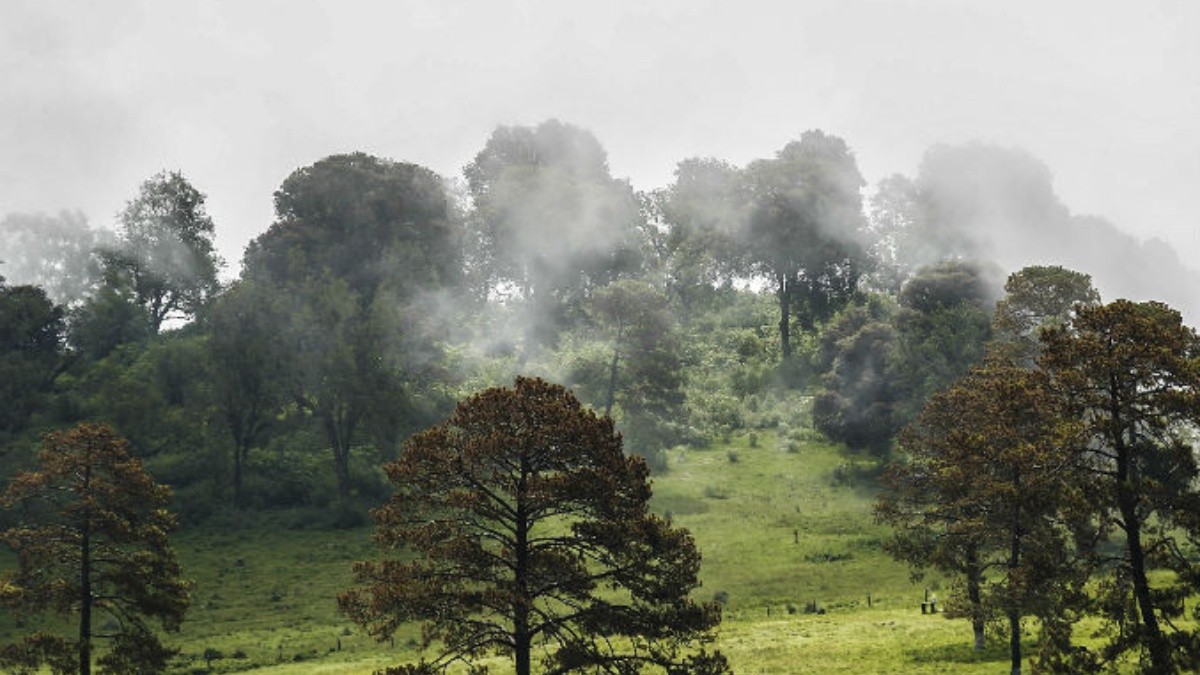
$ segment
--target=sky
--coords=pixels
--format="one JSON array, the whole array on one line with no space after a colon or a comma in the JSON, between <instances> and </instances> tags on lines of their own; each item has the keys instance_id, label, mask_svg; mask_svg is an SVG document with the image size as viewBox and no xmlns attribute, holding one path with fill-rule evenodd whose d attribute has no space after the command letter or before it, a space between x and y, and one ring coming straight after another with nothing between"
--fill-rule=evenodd
<instances>
[{"instance_id":1,"label":"sky","mask_svg":"<svg viewBox=\"0 0 1200 675\"><path fill-rule=\"evenodd\" d=\"M389 0L229 0L1 0L0 5L0 213L80 209L94 226L112 227L115 215L145 179L162 170L180 170L205 194L216 225L216 246L235 274L244 246L273 221L272 193L289 173L331 154L359 150L457 177L497 125L533 125L552 117L591 130L608 151L611 171L643 190L667 185L679 160L709 155L739 164L770 155L809 128L845 138L870 185L892 172L915 176L923 152L934 144L976 141L1024 148L1050 167L1059 197L1075 213L1103 216L1140 239L1161 238L1186 261L1200 261L1200 39L1200 3L1190 0L821 0L712 2L704 0Z\"/></svg>"}]
</instances>

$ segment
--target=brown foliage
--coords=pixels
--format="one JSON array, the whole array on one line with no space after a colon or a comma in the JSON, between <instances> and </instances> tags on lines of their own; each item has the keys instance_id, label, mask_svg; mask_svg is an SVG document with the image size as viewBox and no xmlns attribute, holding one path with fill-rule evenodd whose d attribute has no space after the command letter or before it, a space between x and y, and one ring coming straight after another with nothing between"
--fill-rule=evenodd
<instances>
[{"instance_id":1,"label":"brown foliage","mask_svg":"<svg viewBox=\"0 0 1200 675\"><path fill-rule=\"evenodd\" d=\"M98 659L103 672L160 672L170 655L146 625L145 618L158 619L166 630L177 630L188 605L190 583L181 578L181 570L167 539L177 520L166 508L170 495L169 489L152 481L139 460L128 453L127 444L108 426L84 423L68 431L46 434L39 455L40 470L19 473L0 497L0 505L18 510L19 524L0 533L0 539L18 554L19 568L0 579L0 605L21 614L49 611L79 617L77 640L36 635L0 652L0 662L13 668L28 662L58 664L77 653L79 673L90 673L92 640L101 638L113 641L112 653ZM93 629L103 621L117 624L115 632L102 634Z\"/></svg>"},{"instance_id":2,"label":"brown foliage","mask_svg":"<svg viewBox=\"0 0 1200 675\"><path fill-rule=\"evenodd\" d=\"M398 555L384 561L356 563L355 576L361 585L338 598L341 610L383 640L403 622L421 621L426 645L440 641L444 649L435 660L393 672L440 672L450 663L493 653L513 655L519 675L530 674L533 654L540 655L545 673L565 673L587 668L606 673L636 673L649 666L675 673L688 662L697 674L729 671L721 655L686 656L688 647L708 640L720 617L716 604L697 604L687 597L696 586L700 557L689 534L647 511L650 489L644 460L625 456L611 421L583 408L568 390L538 379L518 378L513 389L491 388L461 403L447 421L411 438L400 460L385 467L396 492L390 502L375 511L377 544Z\"/></svg>"}]
</instances>

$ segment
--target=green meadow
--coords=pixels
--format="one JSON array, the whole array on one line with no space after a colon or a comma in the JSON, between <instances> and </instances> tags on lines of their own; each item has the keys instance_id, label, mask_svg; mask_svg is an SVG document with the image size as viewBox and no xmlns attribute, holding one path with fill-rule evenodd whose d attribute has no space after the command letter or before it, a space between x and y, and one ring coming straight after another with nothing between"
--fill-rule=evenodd
<instances>
[{"instance_id":1,"label":"green meadow","mask_svg":"<svg viewBox=\"0 0 1200 675\"><path fill-rule=\"evenodd\" d=\"M835 447L801 430L738 435L704 450L674 450L669 454L670 470L654 479L654 509L691 530L704 556L700 597L724 602L724 619L715 647L727 654L738 673L994 673L1008 668L1004 640L999 635L985 653L974 652L967 622L920 613L924 591L945 594L944 581L933 575L914 583L907 568L893 561L880 548L887 531L872 521L873 464L849 460ZM351 561L375 556L369 528L337 531L303 529L303 519L292 514L287 521L259 522L252 527L207 527L178 534L176 545L189 577L196 581L192 607L182 630L170 640L181 652L175 672L199 674L229 672L358 674L415 657L418 634L414 625L390 642L379 643L336 612L334 596L351 583ZM499 658L492 663L492 673L511 672ZM4 618L3 631L13 632L12 619Z\"/></svg>"}]
</instances>

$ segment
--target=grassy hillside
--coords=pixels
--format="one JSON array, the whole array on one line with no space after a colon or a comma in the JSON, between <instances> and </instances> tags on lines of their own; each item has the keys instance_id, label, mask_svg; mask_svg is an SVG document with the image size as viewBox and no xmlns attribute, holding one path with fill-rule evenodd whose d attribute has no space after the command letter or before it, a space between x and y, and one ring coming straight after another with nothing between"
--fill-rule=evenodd
<instances>
[{"instance_id":1,"label":"grassy hillside","mask_svg":"<svg viewBox=\"0 0 1200 675\"><path fill-rule=\"evenodd\" d=\"M884 530L872 523L869 467L849 463L834 447L795 431L788 437L771 432L739 436L707 450L672 451L670 472L655 479L654 508L692 531L704 555L702 596L726 602L725 618L717 647L727 653L738 673L993 673L1005 668L1006 657L1002 644L980 655L971 650L967 624L919 613L923 586L910 582L907 568L892 561L879 549ZM179 535L176 543L189 575L196 580L193 607L181 633L171 639L182 651L177 672L365 673L412 656L416 630L398 636L394 643L379 645L335 612L333 597L350 583L350 562L374 555L369 530L325 531L298 529L304 521L293 518L290 522L244 529L212 527ZM0 617L0 632L12 632L11 619ZM493 672L509 672L502 661L496 661ZM937 591L938 579L924 580Z\"/></svg>"}]
</instances>

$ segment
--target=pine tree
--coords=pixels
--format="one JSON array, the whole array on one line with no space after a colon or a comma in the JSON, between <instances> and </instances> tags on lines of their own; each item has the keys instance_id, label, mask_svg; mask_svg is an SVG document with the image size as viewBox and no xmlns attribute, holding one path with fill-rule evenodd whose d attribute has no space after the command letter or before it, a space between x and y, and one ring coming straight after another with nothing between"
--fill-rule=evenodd
<instances>
[{"instance_id":1,"label":"pine tree","mask_svg":"<svg viewBox=\"0 0 1200 675\"><path fill-rule=\"evenodd\" d=\"M178 630L189 603L190 583L181 577L181 568L167 539L177 520L166 508L171 493L167 487L154 483L138 459L129 454L126 442L108 426L84 423L68 431L46 434L39 455L40 470L19 473L0 497L0 505L16 509L18 524L0 533L0 539L17 553L18 569L0 578L0 605L22 616L50 611L78 617L75 639L38 632L0 650L0 664L7 668L35 670L44 662L56 672L92 673L94 641L108 639L112 649L94 661L104 673L161 673L173 652L162 644L145 620L158 619L165 630Z\"/></svg>"}]
</instances>

